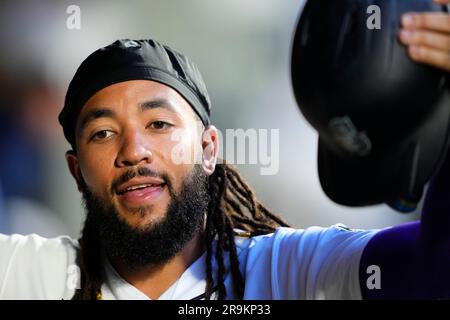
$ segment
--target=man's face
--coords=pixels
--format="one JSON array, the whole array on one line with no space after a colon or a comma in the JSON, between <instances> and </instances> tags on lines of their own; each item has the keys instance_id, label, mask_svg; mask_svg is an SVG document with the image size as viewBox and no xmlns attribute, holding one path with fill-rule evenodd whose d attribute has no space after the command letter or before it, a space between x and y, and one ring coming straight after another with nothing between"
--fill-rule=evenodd
<instances>
[{"instance_id":1,"label":"man's face","mask_svg":"<svg viewBox=\"0 0 450 320\"><path fill-rule=\"evenodd\" d=\"M133 228L145 228L164 219L173 194L180 193L182 184L193 170L194 162L180 164L173 161L174 150L192 150L195 159L201 159L205 145L216 143L217 138L215 129L201 130L198 119L188 102L172 88L156 82L144 80L137 80L114 84L101 90L89 99L79 114L76 127L76 155L68 153L67 158L71 172L77 180L80 190L84 184L105 206L114 207L120 218ZM213 160L202 166L205 174L209 175L214 171L215 151L209 156Z\"/></svg>"}]
</instances>

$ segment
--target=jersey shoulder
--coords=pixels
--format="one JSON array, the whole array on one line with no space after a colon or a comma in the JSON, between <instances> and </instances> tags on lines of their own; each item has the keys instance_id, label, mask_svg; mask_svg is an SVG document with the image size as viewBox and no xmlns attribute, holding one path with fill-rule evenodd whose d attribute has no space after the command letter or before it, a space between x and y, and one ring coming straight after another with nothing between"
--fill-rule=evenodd
<instances>
[{"instance_id":1,"label":"jersey shoulder","mask_svg":"<svg viewBox=\"0 0 450 320\"><path fill-rule=\"evenodd\" d=\"M337 299L345 297L358 298L358 267L360 256L370 238L376 231L352 230L340 224L324 228L314 226L304 229L298 229L282 227L278 228L272 233L255 237L249 243L246 263L247 299L310 299L331 298ZM352 280L346 285L345 280Z\"/></svg>"}]
</instances>

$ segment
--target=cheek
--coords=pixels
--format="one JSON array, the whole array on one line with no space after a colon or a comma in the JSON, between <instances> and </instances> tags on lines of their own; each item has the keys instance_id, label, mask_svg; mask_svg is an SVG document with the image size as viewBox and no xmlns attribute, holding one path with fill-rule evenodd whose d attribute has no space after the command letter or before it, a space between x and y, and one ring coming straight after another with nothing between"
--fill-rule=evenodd
<instances>
[{"instance_id":1,"label":"cheek","mask_svg":"<svg viewBox=\"0 0 450 320\"><path fill-rule=\"evenodd\" d=\"M166 162L175 165L192 165L196 163L201 163L202 149L200 139L195 133L188 130L177 130L172 133L164 142L160 143L161 148L158 148L154 151Z\"/></svg>"},{"instance_id":2,"label":"cheek","mask_svg":"<svg viewBox=\"0 0 450 320\"><path fill-rule=\"evenodd\" d=\"M105 192L107 192L107 188L111 185L112 179L114 177L113 173L114 163L114 157L110 153L105 150L93 152L89 151L84 153L82 158L80 156L80 169L83 176L84 180L88 187L98 194Z\"/></svg>"},{"instance_id":3,"label":"cheek","mask_svg":"<svg viewBox=\"0 0 450 320\"><path fill-rule=\"evenodd\" d=\"M195 163L193 156L194 154L194 143L190 136L185 136L177 141L173 141L169 140L162 144L161 143L161 148L156 148L153 152L155 162L157 167L168 174L175 192L179 192L183 183L192 171L194 167Z\"/></svg>"}]
</instances>

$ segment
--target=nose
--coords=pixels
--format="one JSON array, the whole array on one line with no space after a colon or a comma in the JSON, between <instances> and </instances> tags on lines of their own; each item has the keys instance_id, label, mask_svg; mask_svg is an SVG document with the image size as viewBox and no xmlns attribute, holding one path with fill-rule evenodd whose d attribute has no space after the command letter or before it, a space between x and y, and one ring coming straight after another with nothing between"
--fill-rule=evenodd
<instances>
[{"instance_id":1,"label":"nose","mask_svg":"<svg viewBox=\"0 0 450 320\"><path fill-rule=\"evenodd\" d=\"M142 162L150 163L153 159L152 158L153 156L150 147L150 143L148 137L142 134L137 131L129 131L124 133L116 160L116 166L119 167L134 166L139 164Z\"/></svg>"}]
</instances>

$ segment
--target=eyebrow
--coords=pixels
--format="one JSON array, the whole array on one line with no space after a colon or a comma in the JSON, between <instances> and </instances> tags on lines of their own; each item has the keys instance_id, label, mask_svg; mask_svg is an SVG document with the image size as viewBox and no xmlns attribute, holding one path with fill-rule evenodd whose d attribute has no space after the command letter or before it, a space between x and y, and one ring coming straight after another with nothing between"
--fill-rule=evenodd
<instances>
[{"instance_id":1,"label":"eyebrow","mask_svg":"<svg viewBox=\"0 0 450 320\"><path fill-rule=\"evenodd\" d=\"M144 111L157 108L163 108L175 113L177 113L174 108L168 100L164 99L155 99L157 100L147 101L143 102L139 104L141 111Z\"/></svg>"},{"instance_id":2,"label":"eyebrow","mask_svg":"<svg viewBox=\"0 0 450 320\"><path fill-rule=\"evenodd\" d=\"M108 108L99 107L91 110L85 115L81 121L80 128L80 132L91 122L97 119L102 118L114 118L116 115L114 111ZM140 102L138 106L142 113L143 112L149 110L160 108L163 108L172 112L177 113L173 107L168 100L164 99L155 99L157 100L146 101L141 103Z\"/></svg>"},{"instance_id":3,"label":"eyebrow","mask_svg":"<svg viewBox=\"0 0 450 320\"><path fill-rule=\"evenodd\" d=\"M112 110L107 108L95 108L91 110L82 118L80 126L80 131L81 131L91 122L97 119L106 117L109 118L114 118L116 113Z\"/></svg>"}]
</instances>

